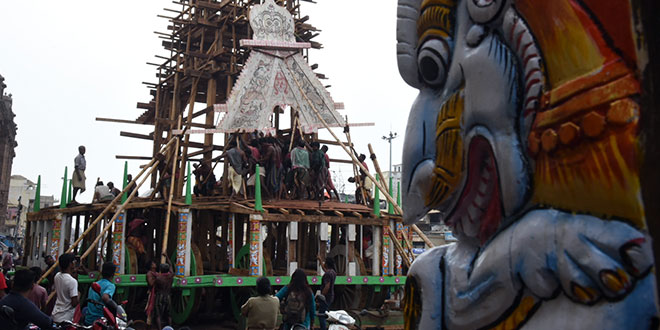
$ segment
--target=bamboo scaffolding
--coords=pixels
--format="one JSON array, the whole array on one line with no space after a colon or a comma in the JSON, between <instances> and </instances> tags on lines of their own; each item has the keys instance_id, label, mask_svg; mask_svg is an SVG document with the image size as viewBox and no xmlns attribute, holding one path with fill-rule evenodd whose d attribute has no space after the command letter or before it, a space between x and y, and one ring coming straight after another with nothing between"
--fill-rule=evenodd
<instances>
[{"instance_id":1,"label":"bamboo scaffolding","mask_svg":"<svg viewBox=\"0 0 660 330\"><path fill-rule=\"evenodd\" d=\"M300 84L294 75L293 79L303 96L313 110L320 121L342 148L351 158L355 164L359 166L381 191L388 201L393 204L395 210L398 214L403 215L403 211L400 206L398 206L396 202L382 184L371 175L368 171L359 161L355 156L338 137L331 129L327 123L320 114L313 103L309 99L302 89ZM431 247L431 248L435 246L415 224L411 224L411 228L423 239L427 246Z\"/></svg>"},{"instance_id":2,"label":"bamboo scaffolding","mask_svg":"<svg viewBox=\"0 0 660 330\"><path fill-rule=\"evenodd\" d=\"M135 185L136 180L142 176L147 170L151 166L158 161L158 157L154 157L151 162L140 171L136 176L104 209L88 227L64 253L71 253L80 243L92 230L105 215L110 210L121 200L123 194L127 192ZM39 283L50 275L59 264L59 260L55 260L55 262L41 277L37 283ZM171 139L163 148L160 153L161 154L170 147L174 139ZM122 211L126 204L127 205L129 200L128 200L121 206ZM132 195L139 190L137 189L133 189Z\"/></svg>"}]
</instances>

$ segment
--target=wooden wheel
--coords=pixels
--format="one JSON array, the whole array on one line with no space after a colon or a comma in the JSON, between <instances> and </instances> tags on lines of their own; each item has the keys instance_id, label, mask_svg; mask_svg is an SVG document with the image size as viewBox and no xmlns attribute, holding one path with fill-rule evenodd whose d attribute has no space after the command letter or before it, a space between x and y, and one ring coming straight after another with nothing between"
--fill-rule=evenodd
<instances>
[{"instance_id":1,"label":"wooden wheel","mask_svg":"<svg viewBox=\"0 0 660 330\"><path fill-rule=\"evenodd\" d=\"M362 309L363 305L363 301L362 297L365 290L362 285L336 285L334 289L335 291L335 298L333 304L332 302L331 310L357 310Z\"/></svg>"},{"instance_id":2,"label":"wooden wheel","mask_svg":"<svg viewBox=\"0 0 660 330\"><path fill-rule=\"evenodd\" d=\"M230 290L230 303L235 320L240 323L244 321L244 319L241 315L240 308L249 298L256 295L256 291L255 287L232 287ZM236 255L236 269L249 269L250 253L249 244L246 244L240 249ZM266 277L265 261L263 261L264 266L262 270L262 275Z\"/></svg>"},{"instance_id":3,"label":"wooden wheel","mask_svg":"<svg viewBox=\"0 0 660 330\"><path fill-rule=\"evenodd\" d=\"M172 308L171 313L172 321L177 324L182 324L193 314L198 310L201 296L201 288L184 288L179 287L173 288L172 297ZM193 242L191 252L191 263L190 276L203 275L203 264L200 251ZM172 260L176 260L176 252L172 255Z\"/></svg>"}]
</instances>

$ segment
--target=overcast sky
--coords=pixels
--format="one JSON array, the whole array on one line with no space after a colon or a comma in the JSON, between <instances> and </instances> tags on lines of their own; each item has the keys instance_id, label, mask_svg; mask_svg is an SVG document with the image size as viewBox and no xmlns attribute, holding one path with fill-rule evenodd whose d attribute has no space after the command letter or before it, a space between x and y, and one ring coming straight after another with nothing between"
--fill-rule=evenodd
<instances>
[{"instance_id":1,"label":"overcast sky","mask_svg":"<svg viewBox=\"0 0 660 330\"><path fill-rule=\"evenodd\" d=\"M129 0L106 2L76 0L68 1L0 1L0 72L8 86L6 92L13 94L13 109L18 127L16 156L11 174L19 174L36 181L38 175L42 175L42 195L60 196L64 167L68 165L70 178L78 144L87 146L87 191L78 200L82 202L92 201L92 186L98 176L104 181L121 182L124 161L115 159L115 155L149 156L151 152L151 142L118 136L120 130L148 134L154 126L107 123L95 121L96 116L134 120L144 111L136 108L136 102L148 102L151 98L143 82L157 82L155 68L144 62L163 62L154 58L154 54L167 55L154 31L166 32L167 20L155 16L164 13L163 8L177 8L171 1ZM396 62L396 1L318 0L317 4L302 4L303 15L310 15L309 23L323 31L315 40L324 44L324 49L311 51L310 63L319 63L317 71L330 77L322 83L332 86L329 90L335 102L345 102L346 109L341 111L354 123L374 122L376 126L355 128L350 132L359 152L367 153L367 143L372 143L379 158L383 172L387 170L389 154L388 143L380 138L391 130L400 134L393 142L393 164L400 163L405 125L410 107L417 92L405 84L398 74ZM351 166L331 164L331 170L341 168L344 183L352 173ZM339 147L331 147L331 158L350 159ZM135 174L146 161L129 161L129 171ZM347 184L346 193L355 189ZM335 132L345 139L341 129ZM322 134L321 138L330 138L329 133Z\"/></svg>"}]
</instances>

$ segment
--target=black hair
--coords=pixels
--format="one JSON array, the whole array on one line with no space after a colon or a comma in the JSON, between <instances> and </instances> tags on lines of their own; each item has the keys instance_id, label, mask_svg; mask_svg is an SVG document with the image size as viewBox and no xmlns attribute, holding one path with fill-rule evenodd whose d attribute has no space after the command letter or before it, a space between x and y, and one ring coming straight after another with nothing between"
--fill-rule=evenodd
<instances>
[{"instance_id":1,"label":"black hair","mask_svg":"<svg viewBox=\"0 0 660 330\"><path fill-rule=\"evenodd\" d=\"M320 143L318 141L314 141L309 145L313 148L318 148L320 147Z\"/></svg>"},{"instance_id":2,"label":"black hair","mask_svg":"<svg viewBox=\"0 0 660 330\"><path fill-rule=\"evenodd\" d=\"M104 185L103 181L101 181L99 180L96 185L97 186L103 186Z\"/></svg>"},{"instance_id":3,"label":"black hair","mask_svg":"<svg viewBox=\"0 0 660 330\"><path fill-rule=\"evenodd\" d=\"M335 263L333 258L326 258L325 263L325 265L327 268L335 270Z\"/></svg>"},{"instance_id":4,"label":"black hair","mask_svg":"<svg viewBox=\"0 0 660 330\"><path fill-rule=\"evenodd\" d=\"M258 295L262 296L263 295L267 295L271 294L271 284L268 278L264 277L259 277L256 282L256 288Z\"/></svg>"},{"instance_id":5,"label":"black hair","mask_svg":"<svg viewBox=\"0 0 660 330\"><path fill-rule=\"evenodd\" d=\"M115 275L116 267L113 262L109 261L105 262L102 266L102 270L101 272L102 278L107 279L111 278Z\"/></svg>"},{"instance_id":6,"label":"black hair","mask_svg":"<svg viewBox=\"0 0 660 330\"><path fill-rule=\"evenodd\" d=\"M38 282L42 274L42 271L40 267L37 266L29 268L35 275L35 282Z\"/></svg>"},{"instance_id":7,"label":"black hair","mask_svg":"<svg viewBox=\"0 0 660 330\"><path fill-rule=\"evenodd\" d=\"M13 252L13 247L8 247L8 252L11 252L9 253Z\"/></svg>"},{"instance_id":8,"label":"black hair","mask_svg":"<svg viewBox=\"0 0 660 330\"><path fill-rule=\"evenodd\" d=\"M328 146L327 145L323 145L321 148L321 150L325 151L324 152L328 150Z\"/></svg>"},{"instance_id":9,"label":"black hair","mask_svg":"<svg viewBox=\"0 0 660 330\"><path fill-rule=\"evenodd\" d=\"M288 286L290 293L291 291L304 294L306 302L313 297L311 297L312 294L311 289L307 281L307 278L305 273L302 269L298 268L294 272L291 277L291 280Z\"/></svg>"},{"instance_id":10,"label":"black hair","mask_svg":"<svg viewBox=\"0 0 660 330\"><path fill-rule=\"evenodd\" d=\"M162 273L166 273L170 271L170 266L166 263L162 263L161 265L160 263L159 271Z\"/></svg>"},{"instance_id":11,"label":"black hair","mask_svg":"<svg viewBox=\"0 0 660 330\"><path fill-rule=\"evenodd\" d=\"M304 148L305 147L305 143L304 140L300 139L299 141L298 139L297 146Z\"/></svg>"},{"instance_id":12,"label":"black hair","mask_svg":"<svg viewBox=\"0 0 660 330\"><path fill-rule=\"evenodd\" d=\"M65 253L67 254L63 254L59 257L59 261L60 269L65 270L69 267L70 264L74 262L75 258L75 255L72 253Z\"/></svg>"},{"instance_id":13,"label":"black hair","mask_svg":"<svg viewBox=\"0 0 660 330\"><path fill-rule=\"evenodd\" d=\"M26 269L22 269L15 272L13 279L12 290L13 292L24 293L29 291L33 286L35 282L35 274L30 270Z\"/></svg>"},{"instance_id":14,"label":"black hair","mask_svg":"<svg viewBox=\"0 0 660 330\"><path fill-rule=\"evenodd\" d=\"M107 186L111 187L110 186L114 187L114 183L113 182L109 182L108 181Z\"/></svg>"},{"instance_id":15,"label":"black hair","mask_svg":"<svg viewBox=\"0 0 660 330\"><path fill-rule=\"evenodd\" d=\"M360 154L358 158L361 159L366 160L366 155L364 154Z\"/></svg>"}]
</instances>

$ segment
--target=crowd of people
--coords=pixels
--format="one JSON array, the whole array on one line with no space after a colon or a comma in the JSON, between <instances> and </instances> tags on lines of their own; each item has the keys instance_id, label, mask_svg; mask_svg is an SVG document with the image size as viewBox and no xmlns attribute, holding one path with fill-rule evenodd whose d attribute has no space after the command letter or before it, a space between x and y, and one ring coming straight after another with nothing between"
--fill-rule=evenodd
<instances>
[{"instance_id":1,"label":"crowd of people","mask_svg":"<svg viewBox=\"0 0 660 330\"><path fill-rule=\"evenodd\" d=\"M289 284L283 287L273 296L270 280L265 277L258 278L256 284L257 296L250 298L241 308L241 313L246 319L246 329L277 329L278 315L282 316L282 324L280 329L296 329L300 328L313 329L315 319L318 315L320 330L327 330L325 313L334 299L334 284L337 275L335 270L333 259L326 259L322 265L324 272L319 292L315 295L307 280L305 272L301 269L296 269L292 275Z\"/></svg>"},{"instance_id":2,"label":"crowd of people","mask_svg":"<svg viewBox=\"0 0 660 330\"><path fill-rule=\"evenodd\" d=\"M12 323L16 329L25 329L29 324L33 324L44 330L57 329L57 325L67 321L84 325L90 325L103 316L103 306L93 303L85 304L80 298L77 275L87 271L79 265L77 257L70 252L59 257L59 266L53 274L38 284L43 272L39 267L16 270L10 281L6 281L3 273L0 273L0 306L8 306L13 310ZM329 258L322 263L323 273L320 290L314 295L303 269L298 269L293 273L289 284L281 288L274 296L269 279L261 276L256 283L257 295L249 299L241 308L241 313L245 317L247 329L277 329L279 315L282 317L282 329L291 329L295 326L310 329L314 326L314 320L318 315L320 330L327 329L324 314L334 299L334 283L337 275L333 259ZM155 262L151 262L151 267L146 276L149 288L145 309L148 326L160 329L172 324L171 311L171 290L174 276L171 264L167 262L159 265ZM88 301L101 302L111 310L116 310L117 304L113 299L116 289L113 279L117 267L111 262L104 262L101 268L101 278L96 282L101 289L97 292L90 287L87 296ZM48 304L48 297L51 292L55 293L54 303ZM49 267L54 264L54 258L50 257L46 260Z\"/></svg>"},{"instance_id":3,"label":"crowd of people","mask_svg":"<svg viewBox=\"0 0 660 330\"><path fill-rule=\"evenodd\" d=\"M232 198L253 198L255 194L255 185L259 180L262 196L266 199L283 199L310 200L341 199L332 179L327 145L321 146L318 141L309 142L302 138L286 141L282 138L260 135L256 133L231 134L227 150L217 159L226 159L228 163L225 185L222 180L218 181L214 173L215 166L211 160L203 160L194 165L193 173L195 181L193 191L196 196L211 196L223 193L223 189L230 189L226 194ZM84 146L79 146L79 153L74 160L75 169L72 177L73 195L72 203L77 204L75 199L78 193L85 191L85 179L86 161L84 155L86 150ZM158 192L162 198L168 198L172 181L172 166L165 161L161 161L158 166L159 180L151 196L155 197ZM347 181L357 184L356 203L369 203L372 184L365 172L359 168L359 174ZM105 184L97 177L92 202L109 202L121 192L112 182ZM358 154L353 150L359 161L367 168L365 154ZM173 177L178 178L178 170Z\"/></svg>"},{"instance_id":4,"label":"crowd of people","mask_svg":"<svg viewBox=\"0 0 660 330\"><path fill-rule=\"evenodd\" d=\"M68 253L59 256L59 266L42 282L38 283L43 271L38 267L16 270L12 277L5 277L5 273L0 273L0 306L9 306L13 311L13 321L16 329L25 329L28 324L34 324L43 330L56 329L57 325L67 321L84 325L90 325L103 316L103 305L113 311L117 309L117 304L113 299L116 288L113 279L117 267L110 261L103 263L101 269L101 277L97 282L100 288L98 293L90 287L87 294L87 301L96 301L102 304L88 303L80 300L79 287L77 279L79 274L86 274L87 270L79 264L78 259L74 254ZM170 292L173 281L173 272L169 263L160 265L157 270L154 262L152 268L147 275L147 280L149 287L149 293L146 305L147 323L156 325L158 329L163 329L164 325L172 324L169 316L171 303L170 298ZM46 256L45 261L49 268L55 264L54 259L50 256ZM54 292L55 298L48 302L49 294ZM0 323L8 321L0 319Z\"/></svg>"},{"instance_id":5,"label":"crowd of people","mask_svg":"<svg viewBox=\"0 0 660 330\"><path fill-rule=\"evenodd\" d=\"M322 146L316 141L309 143L303 139L299 139L290 143L273 136L258 137L253 134L244 134L231 139L228 149L224 155L229 161L228 179L231 189L231 197L253 197L258 175L262 193L266 199L306 199L321 200L325 198L340 198L332 180L327 146Z\"/></svg>"}]
</instances>

